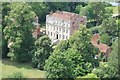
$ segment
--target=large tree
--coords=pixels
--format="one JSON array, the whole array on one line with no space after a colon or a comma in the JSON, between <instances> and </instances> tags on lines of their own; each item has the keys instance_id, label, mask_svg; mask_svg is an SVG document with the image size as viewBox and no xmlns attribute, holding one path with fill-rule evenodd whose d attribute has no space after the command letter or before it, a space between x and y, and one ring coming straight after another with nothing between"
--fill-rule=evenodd
<instances>
[{"instance_id":1,"label":"large tree","mask_svg":"<svg viewBox=\"0 0 120 80\"><path fill-rule=\"evenodd\" d=\"M48 36L45 35L45 36L40 37L39 39L35 41L35 52L33 56L32 61L33 67L35 67L39 69L43 69L43 68L45 64L45 60L48 59L48 58L53 50L52 51L51 41Z\"/></svg>"},{"instance_id":2,"label":"large tree","mask_svg":"<svg viewBox=\"0 0 120 80\"><path fill-rule=\"evenodd\" d=\"M5 17L7 19L5 20L7 23L7 25L4 30L5 39L6 39L8 44L9 50L8 56L13 60L20 61L18 62L23 62L30 61L31 59L31 52L30 52L32 48L33 43L32 30L34 26L33 27L32 21L33 23L33 18L35 15L35 14L32 10L31 6L30 6L26 3L13 3L10 5L11 11L10 10L9 15Z\"/></svg>"},{"instance_id":3,"label":"large tree","mask_svg":"<svg viewBox=\"0 0 120 80\"><path fill-rule=\"evenodd\" d=\"M55 76L59 76L56 78L62 78L60 77L64 78L64 76L72 78L74 78L78 76L82 76L86 75L86 74L91 72L94 67L96 67L96 66L95 62L98 61L94 59L94 58L97 53L97 49L95 47L94 48L90 42L92 34L92 32L83 26L80 26L80 29L66 41L63 41L59 44L58 45L54 51L51 55L46 62L45 67L46 72L47 76L47 78L55 78ZM73 69L72 72L71 71L69 72L63 72L70 68L70 66L68 66L65 70L58 67L57 69L56 67L57 65L61 63L58 57L59 55L63 55L61 57L65 58L62 60L68 60L70 61L70 65L71 65ZM61 71L61 72L57 74L53 73L55 71ZM68 75L66 75L66 74L70 73L71 72L72 73ZM64 75L60 76L60 74L64 74ZM56 66L51 66L55 64ZM71 75L71 77L70 77L69 75Z\"/></svg>"},{"instance_id":4,"label":"large tree","mask_svg":"<svg viewBox=\"0 0 120 80\"><path fill-rule=\"evenodd\" d=\"M104 19L109 17L111 13L107 13L106 15L106 11L107 12L105 8L107 3L103 3L99 2L97 3L92 2L88 3L88 5L84 7L83 6L80 10L80 14L86 16L87 16L88 21L96 21L96 25L100 25L101 21ZM109 15L108 16L108 14L109 14Z\"/></svg>"},{"instance_id":5,"label":"large tree","mask_svg":"<svg viewBox=\"0 0 120 80\"><path fill-rule=\"evenodd\" d=\"M119 62L118 59L119 59L118 48L119 48L118 45L118 39L116 40L115 41L112 46L112 51L109 56L108 61L108 62L101 63L99 67L93 70L93 74L94 72L98 77L103 78L118 78L119 76L119 68L120 66L118 62Z\"/></svg>"},{"instance_id":6,"label":"large tree","mask_svg":"<svg viewBox=\"0 0 120 80\"><path fill-rule=\"evenodd\" d=\"M102 21L100 32L104 34L104 33L108 33L108 35L112 38L118 37L118 29L119 31L118 26L119 28L117 21L116 23L116 19L114 18L111 18L103 20L103 23Z\"/></svg>"}]
</instances>

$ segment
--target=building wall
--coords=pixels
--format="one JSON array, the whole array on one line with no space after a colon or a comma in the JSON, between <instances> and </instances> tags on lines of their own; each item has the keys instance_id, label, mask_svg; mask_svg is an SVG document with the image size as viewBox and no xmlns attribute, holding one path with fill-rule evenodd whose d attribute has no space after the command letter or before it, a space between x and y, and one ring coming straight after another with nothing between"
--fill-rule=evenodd
<instances>
[{"instance_id":1,"label":"building wall","mask_svg":"<svg viewBox=\"0 0 120 80\"><path fill-rule=\"evenodd\" d=\"M79 25L82 24L86 25L86 18L84 17L76 16L70 20L65 20L58 18L55 17L50 15L47 15L46 18L46 34L52 39L66 40L69 39L70 35L71 35L75 32L74 31L79 29Z\"/></svg>"},{"instance_id":2,"label":"building wall","mask_svg":"<svg viewBox=\"0 0 120 80\"><path fill-rule=\"evenodd\" d=\"M60 19L54 18L56 17L47 16L46 19L46 33L51 39L55 39L56 38L60 40L65 40L69 38L70 36L70 24L69 23L71 22L67 21L64 21Z\"/></svg>"}]
</instances>

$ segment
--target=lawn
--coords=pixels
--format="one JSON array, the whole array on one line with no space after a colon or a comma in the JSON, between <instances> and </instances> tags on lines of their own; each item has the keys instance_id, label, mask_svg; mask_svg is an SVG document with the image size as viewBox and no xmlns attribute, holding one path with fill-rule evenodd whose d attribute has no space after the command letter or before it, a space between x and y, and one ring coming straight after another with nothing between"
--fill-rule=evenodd
<instances>
[{"instance_id":1,"label":"lawn","mask_svg":"<svg viewBox=\"0 0 120 80\"><path fill-rule=\"evenodd\" d=\"M2 66L2 78L5 78L9 76L7 75L12 75L10 74L17 72L15 71L20 72L27 78L44 78L45 71L41 71L37 69L31 67L31 64L24 64L26 63L20 64L15 62L8 59L3 59L1 63L0 61L0 66ZM0 69L0 71L1 71L1 70ZM0 77L1 77L1 76L0 75Z\"/></svg>"}]
</instances>

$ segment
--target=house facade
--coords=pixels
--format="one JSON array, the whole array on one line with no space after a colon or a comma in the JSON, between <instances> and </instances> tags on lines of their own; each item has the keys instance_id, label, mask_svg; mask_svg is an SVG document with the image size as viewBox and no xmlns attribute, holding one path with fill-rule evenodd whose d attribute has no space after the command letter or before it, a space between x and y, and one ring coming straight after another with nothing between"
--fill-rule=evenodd
<instances>
[{"instance_id":1,"label":"house facade","mask_svg":"<svg viewBox=\"0 0 120 80\"><path fill-rule=\"evenodd\" d=\"M63 11L56 11L55 13L51 13L47 15L46 16L46 34L51 38L49 39L55 40L53 39L64 40L70 39L69 38L74 32L74 31L78 30L78 29L80 25L81 24L86 25L86 17L85 16L81 16L77 14L69 12Z\"/></svg>"}]
</instances>

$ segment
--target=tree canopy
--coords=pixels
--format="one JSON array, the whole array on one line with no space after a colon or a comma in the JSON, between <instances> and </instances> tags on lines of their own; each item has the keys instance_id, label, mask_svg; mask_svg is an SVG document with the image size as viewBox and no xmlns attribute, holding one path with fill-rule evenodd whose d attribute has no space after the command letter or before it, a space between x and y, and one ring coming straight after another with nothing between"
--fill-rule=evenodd
<instances>
[{"instance_id":1,"label":"tree canopy","mask_svg":"<svg viewBox=\"0 0 120 80\"><path fill-rule=\"evenodd\" d=\"M33 23L32 25L33 18L35 15L36 14L32 11L30 6L25 3L14 3L10 5L11 9L11 10L8 16L5 17L5 19L7 23L7 25L4 30L5 40L7 40L8 45L9 49L9 51L8 56L11 57L12 60L17 60L15 61L23 62L30 61L31 57L31 53L30 52L32 48L33 43L32 30L33 28L34 30Z\"/></svg>"}]
</instances>

